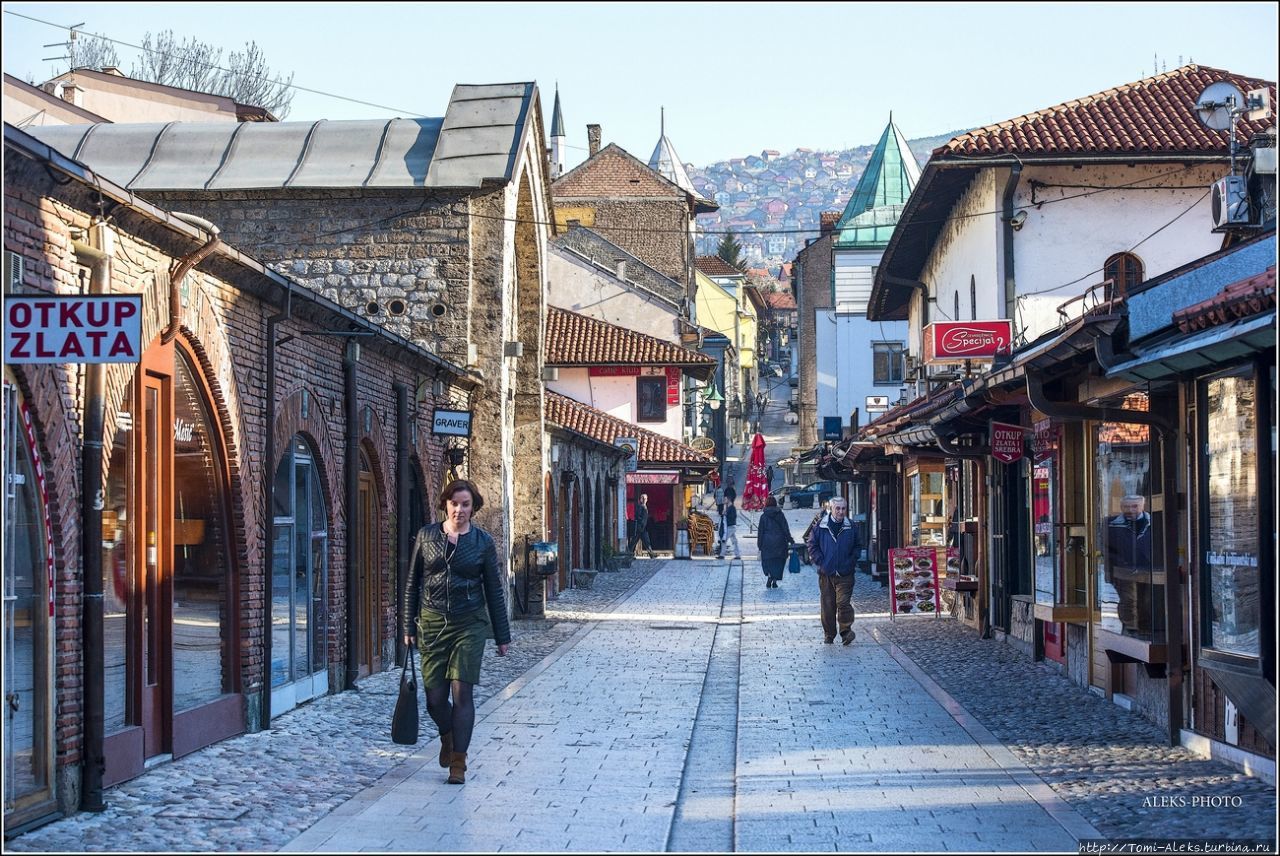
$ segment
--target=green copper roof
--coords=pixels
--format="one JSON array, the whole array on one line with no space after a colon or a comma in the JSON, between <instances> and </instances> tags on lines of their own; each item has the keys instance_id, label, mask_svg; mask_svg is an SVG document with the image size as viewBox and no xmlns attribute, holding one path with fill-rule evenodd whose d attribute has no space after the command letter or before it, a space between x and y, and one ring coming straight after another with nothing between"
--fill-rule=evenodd
<instances>
[{"instance_id":1,"label":"green copper roof","mask_svg":"<svg viewBox=\"0 0 1280 856\"><path fill-rule=\"evenodd\" d=\"M834 246L843 248L884 248L888 243L904 205L920 176L919 166L904 137L891 119L885 129L836 227L839 233Z\"/></svg>"}]
</instances>

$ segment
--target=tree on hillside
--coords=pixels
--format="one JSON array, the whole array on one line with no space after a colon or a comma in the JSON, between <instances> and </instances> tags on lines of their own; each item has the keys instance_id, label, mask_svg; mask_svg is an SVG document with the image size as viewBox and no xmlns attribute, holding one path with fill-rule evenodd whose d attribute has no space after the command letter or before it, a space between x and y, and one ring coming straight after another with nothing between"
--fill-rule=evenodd
<instances>
[{"instance_id":1,"label":"tree on hillside","mask_svg":"<svg viewBox=\"0 0 1280 856\"><path fill-rule=\"evenodd\" d=\"M226 96L240 103L262 107L281 119L287 117L294 95L291 85L293 74L279 81L268 65L264 54L254 41L247 42L243 52L231 51L225 67L220 67L223 49L190 37L180 42L171 29L157 34L147 33L142 42L143 51L139 61L131 69L131 77L171 86Z\"/></svg>"},{"instance_id":2,"label":"tree on hillside","mask_svg":"<svg viewBox=\"0 0 1280 856\"><path fill-rule=\"evenodd\" d=\"M717 250L717 256L740 271L746 271L746 261L742 256L742 246L732 231L728 231L722 238Z\"/></svg>"}]
</instances>

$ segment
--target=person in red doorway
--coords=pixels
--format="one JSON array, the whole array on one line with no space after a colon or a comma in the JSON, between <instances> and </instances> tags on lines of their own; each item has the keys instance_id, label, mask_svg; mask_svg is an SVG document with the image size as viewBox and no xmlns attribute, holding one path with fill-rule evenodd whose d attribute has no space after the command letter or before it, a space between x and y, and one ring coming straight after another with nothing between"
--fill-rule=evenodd
<instances>
[{"instance_id":1,"label":"person in red doorway","mask_svg":"<svg viewBox=\"0 0 1280 856\"><path fill-rule=\"evenodd\" d=\"M642 543L650 559L655 558L648 531L649 521L648 494L640 494L634 509L634 531L628 547L629 552L633 553L637 542Z\"/></svg>"},{"instance_id":2,"label":"person in red doorway","mask_svg":"<svg viewBox=\"0 0 1280 856\"><path fill-rule=\"evenodd\" d=\"M847 646L853 642L856 635L852 628L855 615L851 600L854 581L854 569L861 550L853 523L846 519L847 501L838 495L829 501L830 512L821 519L811 532L808 543L809 552L817 568L820 591L820 610L825 644L832 644L838 628L843 644Z\"/></svg>"},{"instance_id":3,"label":"person in red doorway","mask_svg":"<svg viewBox=\"0 0 1280 856\"><path fill-rule=\"evenodd\" d=\"M465 783L466 760L475 720L473 688L479 681L481 662L487 638L494 638L499 656L505 656L512 640L493 537L470 521L473 512L483 508L484 499L471 481L459 479L449 482L440 494L439 509L446 514L442 522L425 525L416 536L401 605L401 629L406 646L419 642L423 682L429 715L438 728L441 740L440 765L449 769L448 784Z\"/></svg>"}]
</instances>

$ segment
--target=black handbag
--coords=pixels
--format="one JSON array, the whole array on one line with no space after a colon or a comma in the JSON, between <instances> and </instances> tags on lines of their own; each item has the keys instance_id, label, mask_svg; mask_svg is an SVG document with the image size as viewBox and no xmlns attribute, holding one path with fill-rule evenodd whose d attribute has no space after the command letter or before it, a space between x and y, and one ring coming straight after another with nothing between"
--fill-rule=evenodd
<instances>
[{"instance_id":1,"label":"black handbag","mask_svg":"<svg viewBox=\"0 0 1280 856\"><path fill-rule=\"evenodd\" d=\"M394 709L391 731L391 736L394 743L404 745L414 745L418 742L419 722L416 671L413 667L413 646L409 645L407 649L404 666L401 677L399 696Z\"/></svg>"}]
</instances>

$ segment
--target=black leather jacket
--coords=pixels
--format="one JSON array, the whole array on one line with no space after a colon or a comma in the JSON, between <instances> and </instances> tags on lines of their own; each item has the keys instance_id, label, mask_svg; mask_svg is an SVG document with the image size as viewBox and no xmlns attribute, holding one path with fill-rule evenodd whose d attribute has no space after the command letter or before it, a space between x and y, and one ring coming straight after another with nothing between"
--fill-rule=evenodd
<instances>
[{"instance_id":1,"label":"black leather jacket","mask_svg":"<svg viewBox=\"0 0 1280 856\"><path fill-rule=\"evenodd\" d=\"M445 546L449 541L440 522L423 526L416 536L407 580L401 603L401 635L417 636L417 620L421 606L450 617L474 611L487 605L497 644L509 644L511 637L502 584L499 575L495 543L491 535L473 524L469 532L459 537L456 550L445 563Z\"/></svg>"}]
</instances>

